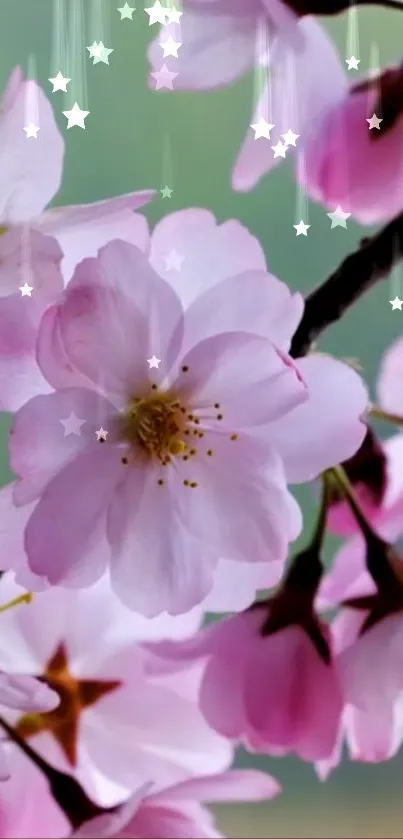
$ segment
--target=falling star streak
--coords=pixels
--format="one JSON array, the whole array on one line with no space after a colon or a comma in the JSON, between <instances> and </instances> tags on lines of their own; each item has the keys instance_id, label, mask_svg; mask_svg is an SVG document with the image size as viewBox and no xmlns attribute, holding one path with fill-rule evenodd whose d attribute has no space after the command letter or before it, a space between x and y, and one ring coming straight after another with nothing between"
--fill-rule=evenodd
<instances>
[{"instance_id":1,"label":"falling star streak","mask_svg":"<svg viewBox=\"0 0 403 839\"><path fill-rule=\"evenodd\" d=\"M77 101L81 109L88 110L87 72L86 61L85 38L85 26L83 6L83 0L69 0L68 9L69 14L68 23L68 67L67 76L71 78L71 82L68 86L67 91L66 100L68 108L72 108Z\"/></svg>"},{"instance_id":2,"label":"falling star streak","mask_svg":"<svg viewBox=\"0 0 403 839\"><path fill-rule=\"evenodd\" d=\"M68 76L67 69L68 62L67 41L67 27L66 4L66 0L53 0L52 40L50 70L49 77L55 77L60 71L64 76Z\"/></svg>"}]
</instances>

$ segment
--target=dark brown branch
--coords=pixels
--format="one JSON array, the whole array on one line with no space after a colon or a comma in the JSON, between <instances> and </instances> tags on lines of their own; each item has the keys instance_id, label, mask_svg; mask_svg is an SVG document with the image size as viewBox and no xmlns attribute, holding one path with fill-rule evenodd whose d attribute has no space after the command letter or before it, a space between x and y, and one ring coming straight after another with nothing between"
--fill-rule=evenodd
<instances>
[{"instance_id":1,"label":"dark brown branch","mask_svg":"<svg viewBox=\"0 0 403 839\"><path fill-rule=\"evenodd\" d=\"M403 259L403 213L394 219L380 231L368 238L363 239L358 249L347 257L332 275L306 298L304 315L293 339L290 352L294 358L306 355L317 338L327 327L341 319L345 312L380 280L387 278L394 265Z\"/></svg>"}]
</instances>

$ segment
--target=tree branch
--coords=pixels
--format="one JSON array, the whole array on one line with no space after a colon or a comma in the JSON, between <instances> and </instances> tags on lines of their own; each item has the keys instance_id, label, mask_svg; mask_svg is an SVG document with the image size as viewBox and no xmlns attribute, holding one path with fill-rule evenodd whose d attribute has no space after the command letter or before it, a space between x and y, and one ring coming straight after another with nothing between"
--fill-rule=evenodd
<instances>
[{"instance_id":1,"label":"tree branch","mask_svg":"<svg viewBox=\"0 0 403 839\"><path fill-rule=\"evenodd\" d=\"M403 258L403 213L394 219L380 231L368 238L363 239L358 249L347 257L332 275L306 298L304 315L292 341L290 353L295 358L307 355L312 344L327 327L341 319L345 312L380 280L387 278L393 266Z\"/></svg>"}]
</instances>

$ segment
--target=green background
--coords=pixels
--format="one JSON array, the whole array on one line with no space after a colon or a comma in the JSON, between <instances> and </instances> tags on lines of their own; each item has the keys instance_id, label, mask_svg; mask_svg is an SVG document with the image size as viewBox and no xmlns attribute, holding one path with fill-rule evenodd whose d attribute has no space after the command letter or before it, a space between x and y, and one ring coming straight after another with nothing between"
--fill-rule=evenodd
<instances>
[{"instance_id":1,"label":"green background","mask_svg":"<svg viewBox=\"0 0 403 839\"><path fill-rule=\"evenodd\" d=\"M262 241L271 270L294 288L306 292L327 276L363 236L362 228L349 221L347 229L330 229L330 221L321 207L309 205L309 236L296 238L294 230L296 193L291 166L287 162L248 194L234 194L229 186L231 169L251 115L253 75L225 90L206 94L156 93L147 88L146 41L158 31L157 25L150 28L140 0L132 21L121 21L116 9L124 0L84 0L86 29L75 23L73 69L76 85L68 97L58 92L52 100L66 139L65 174L57 204L87 202L137 189L171 186L174 190L171 200L157 199L146 211L151 223L177 208L196 206L211 208L220 220L237 217ZM401 813L402 760L398 758L384 765L374 767L344 762L325 785L318 782L311 768L291 759L264 761L247 757L241 762L268 767L285 785L285 793L270 806L222 808L219 821L230 836L357 837L403 836L403 821ZM0 88L16 63L35 74L51 99L49 76L67 68L55 65L63 54L53 20L53 0L0 0ZM399 279L384 282L324 336L319 345L340 357L358 357L370 384L374 382L380 355L402 328L403 314L392 311L388 301ZM381 65L401 59L403 17L396 12L372 8L359 12L360 70L368 69L374 42L378 45ZM72 105L71 97L90 110L86 132L77 128L67 131L61 111ZM92 65L85 48L95 38L114 48L109 65ZM346 16L326 24L337 42L343 59L346 55ZM1 450L0 481L8 481L6 434L10 418L0 417L4 434ZM299 493L309 522L313 511L312 493L309 488ZM66 0L66 7L75 13L83 0Z\"/></svg>"}]
</instances>

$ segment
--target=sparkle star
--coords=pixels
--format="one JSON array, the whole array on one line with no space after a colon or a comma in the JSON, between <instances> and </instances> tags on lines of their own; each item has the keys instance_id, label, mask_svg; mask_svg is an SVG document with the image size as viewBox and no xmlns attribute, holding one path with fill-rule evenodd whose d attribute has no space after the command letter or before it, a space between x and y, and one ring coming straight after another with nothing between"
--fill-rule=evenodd
<instances>
[{"instance_id":1,"label":"sparkle star","mask_svg":"<svg viewBox=\"0 0 403 839\"><path fill-rule=\"evenodd\" d=\"M351 58L349 58L345 59L345 60L347 64L348 70L358 70L358 66L360 62L360 60L355 58L353 55Z\"/></svg>"},{"instance_id":2,"label":"sparkle star","mask_svg":"<svg viewBox=\"0 0 403 839\"><path fill-rule=\"evenodd\" d=\"M52 83L53 87L53 93L60 91L67 92L67 86L71 79L63 76L60 70L54 78L47 79Z\"/></svg>"},{"instance_id":3,"label":"sparkle star","mask_svg":"<svg viewBox=\"0 0 403 839\"><path fill-rule=\"evenodd\" d=\"M307 236L307 232L311 225L307 224L302 220L297 224L293 225L296 231L296 236L302 235Z\"/></svg>"},{"instance_id":4,"label":"sparkle star","mask_svg":"<svg viewBox=\"0 0 403 839\"><path fill-rule=\"evenodd\" d=\"M398 309L398 310L402 311L403 299L400 299L397 295L394 299L389 301L392 307L392 310Z\"/></svg>"},{"instance_id":5,"label":"sparkle star","mask_svg":"<svg viewBox=\"0 0 403 839\"><path fill-rule=\"evenodd\" d=\"M286 133L282 135L282 137L286 146L291 146L296 147L296 140L301 136L296 134L290 129L289 129Z\"/></svg>"},{"instance_id":6,"label":"sparkle star","mask_svg":"<svg viewBox=\"0 0 403 839\"><path fill-rule=\"evenodd\" d=\"M97 441L100 442L105 442L107 437L108 431L103 429L101 425L100 429L96 430L95 435L96 433Z\"/></svg>"},{"instance_id":7,"label":"sparkle star","mask_svg":"<svg viewBox=\"0 0 403 839\"><path fill-rule=\"evenodd\" d=\"M60 422L64 428L64 437L71 435L81 436L81 427L85 422L85 420L79 419L76 415L74 411L71 411L69 415L66 419L61 419Z\"/></svg>"},{"instance_id":8,"label":"sparkle star","mask_svg":"<svg viewBox=\"0 0 403 839\"><path fill-rule=\"evenodd\" d=\"M18 287L21 292L21 296L27 296L31 297L31 294L33 290L33 287L29 286L27 282L25 282L25 283L22 287Z\"/></svg>"},{"instance_id":9,"label":"sparkle star","mask_svg":"<svg viewBox=\"0 0 403 839\"><path fill-rule=\"evenodd\" d=\"M121 20L127 19L129 20L133 20L133 13L136 9L134 7L130 7L126 1L124 5L124 6L120 8L117 9L121 16Z\"/></svg>"},{"instance_id":10,"label":"sparkle star","mask_svg":"<svg viewBox=\"0 0 403 839\"><path fill-rule=\"evenodd\" d=\"M280 157L285 158L286 156L287 146L280 141L276 144L276 145L271 147L274 152L274 158Z\"/></svg>"},{"instance_id":11,"label":"sparkle star","mask_svg":"<svg viewBox=\"0 0 403 839\"><path fill-rule=\"evenodd\" d=\"M158 23L165 25L167 21L168 10L161 5L160 0L156 0L153 6L143 10L149 15L149 26Z\"/></svg>"},{"instance_id":12,"label":"sparkle star","mask_svg":"<svg viewBox=\"0 0 403 839\"><path fill-rule=\"evenodd\" d=\"M164 198L171 198L173 191L172 189L167 186L165 186L160 190L163 199Z\"/></svg>"},{"instance_id":13,"label":"sparkle star","mask_svg":"<svg viewBox=\"0 0 403 839\"><path fill-rule=\"evenodd\" d=\"M89 57L94 59L99 58L99 57L101 50L101 42L96 42L95 39L92 45L87 47L87 49L89 52Z\"/></svg>"},{"instance_id":14,"label":"sparkle star","mask_svg":"<svg viewBox=\"0 0 403 839\"><path fill-rule=\"evenodd\" d=\"M93 45L86 48L89 50L90 56L93 60L93 65L97 64L101 62L109 65L109 56L114 50L105 46L101 40L98 44L94 41Z\"/></svg>"},{"instance_id":15,"label":"sparkle star","mask_svg":"<svg viewBox=\"0 0 403 839\"><path fill-rule=\"evenodd\" d=\"M351 215L351 213L347 213L342 210L342 208L338 205L335 211L331 213L327 213L327 216L331 219L332 223L331 225L331 229L338 226L345 228L347 227L346 221Z\"/></svg>"},{"instance_id":16,"label":"sparkle star","mask_svg":"<svg viewBox=\"0 0 403 839\"><path fill-rule=\"evenodd\" d=\"M72 127L77 126L85 129L85 118L89 115L90 111L82 110L79 106L77 102L75 102L73 107L69 110L63 112L63 116L64 114L68 120L67 128L69 129Z\"/></svg>"},{"instance_id":17,"label":"sparkle star","mask_svg":"<svg viewBox=\"0 0 403 839\"><path fill-rule=\"evenodd\" d=\"M275 125L268 123L262 116L257 123L249 125L255 133L255 139L263 138L270 139L270 133L274 126Z\"/></svg>"},{"instance_id":18,"label":"sparkle star","mask_svg":"<svg viewBox=\"0 0 403 839\"><path fill-rule=\"evenodd\" d=\"M160 42L160 46L163 50L163 57L165 58L170 56L178 58L178 50L183 45L179 42L176 42L171 35L167 39L162 42Z\"/></svg>"},{"instance_id":19,"label":"sparkle star","mask_svg":"<svg viewBox=\"0 0 403 839\"><path fill-rule=\"evenodd\" d=\"M180 22L180 17L182 16L183 12L177 9L173 8L171 9L167 9L166 11L167 19L167 23L172 24L174 23L179 24Z\"/></svg>"},{"instance_id":20,"label":"sparkle star","mask_svg":"<svg viewBox=\"0 0 403 839\"><path fill-rule=\"evenodd\" d=\"M172 270L179 271L181 270L181 267L184 260L184 256L180 254L173 248L165 257L165 269L168 271Z\"/></svg>"},{"instance_id":21,"label":"sparkle star","mask_svg":"<svg viewBox=\"0 0 403 839\"><path fill-rule=\"evenodd\" d=\"M178 73L171 72L164 63L158 72L157 70L151 74L155 81L155 90L159 90L163 88L173 90L173 80L177 77Z\"/></svg>"},{"instance_id":22,"label":"sparkle star","mask_svg":"<svg viewBox=\"0 0 403 839\"><path fill-rule=\"evenodd\" d=\"M27 139L28 138L33 138L37 139L38 131L40 130L39 126L35 125L35 123L31 122L28 125L23 128L26 134Z\"/></svg>"},{"instance_id":23,"label":"sparkle star","mask_svg":"<svg viewBox=\"0 0 403 839\"><path fill-rule=\"evenodd\" d=\"M161 363L161 359L158 359L154 354L150 359L146 359L150 369L154 368L159 369L159 364Z\"/></svg>"},{"instance_id":24,"label":"sparkle star","mask_svg":"<svg viewBox=\"0 0 403 839\"><path fill-rule=\"evenodd\" d=\"M376 114L374 113L371 118L367 118L366 121L368 122L369 126L369 130L371 130L374 128L380 130L380 124L383 120L382 118L378 118Z\"/></svg>"}]
</instances>

